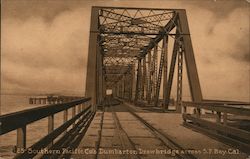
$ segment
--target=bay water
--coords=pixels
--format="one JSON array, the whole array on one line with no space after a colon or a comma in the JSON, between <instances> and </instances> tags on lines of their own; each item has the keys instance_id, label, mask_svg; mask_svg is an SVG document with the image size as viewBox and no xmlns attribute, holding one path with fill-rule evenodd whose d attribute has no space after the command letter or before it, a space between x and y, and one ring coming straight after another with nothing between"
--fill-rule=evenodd
<instances>
[{"instance_id":1,"label":"bay water","mask_svg":"<svg viewBox=\"0 0 250 159\"><path fill-rule=\"evenodd\" d=\"M19 111L33 108L41 106L45 105L37 105L39 104L33 105L29 104L29 100L30 96L26 95L1 95L1 108L0 106L1 111L1 115L3 115ZM48 134L48 118L44 118L40 120L39 120L28 125L26 130L27 134L27 147L29 147L43 137ZM7 159L15 157L15 153L13 153L14 145L15 147L17 141L16 130L15 130L0 136L0 159ZM55 114L54 119L54 128L56 128L62 124L63 122L63 112L58 112L60 113ZM70 115L69 118L70 120Z\"/></svg>"}]
</instances>

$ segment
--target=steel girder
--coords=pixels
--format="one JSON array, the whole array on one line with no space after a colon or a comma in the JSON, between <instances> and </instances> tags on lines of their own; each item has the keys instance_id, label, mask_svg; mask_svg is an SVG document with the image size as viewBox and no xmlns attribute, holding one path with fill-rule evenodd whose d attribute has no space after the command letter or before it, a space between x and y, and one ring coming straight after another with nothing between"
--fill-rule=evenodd
<instances>
[{"instance_id":1,"label":"steel girder","mask_svg":"<svg viewBox=\"0 0 250 159\"><path fill-rule=\"evenodd\" d=\"M147 100L149 104L153 101L158 100L161 83L162 73L163 71L163 78L164 104L166 108L168 107L175 65L176 57L178 57L178 87L178 104L181 100L182 78L182 60L185 59L191 93L193 101L201 101L202 97L198 75L188 26L186 14L185 10L179 9L136 8L114 7L92 7L91 30L88 63L86 90L86 95L95 96L94 99L99 99L100 91L108 88L114 90L116 95L136 100ZM168 53L168 41L162 42L164 38L167 39L169 35L175 39L174 50ZM172 55L170 67L168 69L168 54ZM160 64L158 67L158 52L162 52ZM181 46L182 54L177 51ZM163 43L160 51L159 43ZM98 75L101 75L105 78L99 78ZM96 82L96 86L93 86L93 82ZM92 64L93 62L100 64ZM125 88L127 86L130 88Z\"/></svg>"},{"instance_id":2,"label":"steel girder","mask_svg":"<svg viewBox=\"0 0 250 159\"><path fill-rule=\"evenodd\" d=\"M121 72L113 74L109 73L110 66L127 66L130 64L134 64L142 56L143 48L147 47L156 35L163 30L166 23L172 19L174 11L170 10L147 9L143 10L139 9L123 8L115 9L117 8L111 8L101 7L99 10L98 25L99 39L98 43L102 51L103 56L103 68L104 68L106 84L108 88L117 83L119 79L121 79L123 72L120 68L116 67L114 68ZM147 72L146 60L144 58L142 68L142 78L141 84L136 91L140 94L140 98L144 98L144 93L146 89L147 92L147 78L148 73ZM128 95L133 99L132 95ZM134 83L130 85L136 85ZM134 73L128 73L131 74L136 74ZM137 74L137 76L141 73Z\"/></svg>"}]
</instances>

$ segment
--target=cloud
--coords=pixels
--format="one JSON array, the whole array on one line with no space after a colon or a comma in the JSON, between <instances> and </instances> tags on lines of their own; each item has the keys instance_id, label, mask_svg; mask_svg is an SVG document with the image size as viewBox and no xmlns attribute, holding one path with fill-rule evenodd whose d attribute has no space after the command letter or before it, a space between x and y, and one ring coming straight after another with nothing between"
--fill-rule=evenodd
<instances>
[{"instance_id":1,"label":"cloud","mask_svg":"<svg viewBox=\"0 0 250 159\"><path fill-rule=\"evenodd\" d=\"M190 3L194 5L198 8L196 9L201 9L205 12L209 12L213 15L209 18L209 22L207 25L207 31L206 29L207 34L213 34L215 28L218 23L225 22L225 19L228 19L231 14L236 10L241 9L248 9L248 4L245 0L241 0L237 1L237 2L233 0L228 0L225 4L225 1L221 0L216 1L204 1L201 3L200 3L196 1ZM203 13L204 17L206 17L205 13L204 15Z\"/></svg>"},{"instance_id":2,"label":"cloud","mask_svg":"<svg viewBox=\"0 0 250 159\"><path fill-rule=\"evenodd\" d=\"M199 74L200 79L203 90L203 94L205 98L223 98L229 100L241 100L250 101L249 93L250 95L249 84L250 86L249 61L250 63L249 54L249 23L247 14L248 12L247 8L236 8L226 14L228 16L223 16L213 27L213 33L209 33L207 32L210 28L211 19L215 18L216 14L210 10L197 10L197 12L202 14L205 16L195 19L193 19L198 17L192 17L195 24L190 24L192 37ZM204 24L200 24L201 21Z\"/></svg>"},{"instance_id":3,"label":"cloud","mask_svg":"<svg viewBox=\"0 0 250 159\"><path fill-rule=\"evenodd\" d=\"M89 26L84 23L89 20L89 11L85 8L80 8L72 11L64 11L56 17L49 24L43 17L30 17L25 20L15 18L3 19L2 46L2 89L8 89L8 87L12 87L12 89L16 89L29 88L34 91L40 91L63 90L67 89L72 90L84 90L84 84L85 79L88 42ZM83 82L79 85L79 81ZM15 86L19 84L19 88Z\"/></svg>"}]
</instances>

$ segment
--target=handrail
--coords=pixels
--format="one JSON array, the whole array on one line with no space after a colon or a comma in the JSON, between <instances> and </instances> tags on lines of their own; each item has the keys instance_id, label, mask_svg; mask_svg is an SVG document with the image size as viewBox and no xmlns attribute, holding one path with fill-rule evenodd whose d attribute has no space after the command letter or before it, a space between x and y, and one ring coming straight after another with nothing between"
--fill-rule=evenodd
<instances>
[{"instance_id":1,"label":"handrail","mask_svg":"<svg viewBox=\"0 0 250 159\"><path fill-rule=\"evenodd\" d=\"M46 147L50 142L56 138L61 134L78 119L82 116L86 118L81 119L75 126L77 126L82 123L83 123L83 120L87 120L88 116L92 115L91 114L90 112L91 106L89 106L81 112L69 120L53 131L28 148L28 149L35 150L39 150ZM27 149L25 149L23 153L21 153L16 156L15 155L15 159L23 159L35 157L34 156L38 154L36 153L28 153ZM56 144L58 143L54 143L52 144Z\"/></svg>"},{"instance_id":2,"label":"handrail","mask_svg":"<svg viewBox=\"0 0 250 159\"><path fill-rule=\"evenodd\" d=\"M184 125L197 129L209 134L213 135L213 136L223 140L234 146L237 145L237 148L241 149L242 151L246 152L250 149L250 145L248 144L250 140L250 132L241 128L235 127L230 124L228 118L228 114L233 115L245 116L250 117L250 103L243 102L223 101L215 101L189 102L183 101L182 104L183 108L183 112L182 116L184 121ZM207 110L211 111L211 115L208 117L215 117L215 121L205 119L207 115L201 115L203 110ZM191 106L191 112L186 109ZM191 113L193 108L193 114Z\"/></svg>"},{"instance_id":3,"label":"handrail","mask_svg":"<svg viewBox=\"0 0 250 159\"><path fill-rule=\"evenodd\" d=\"M53 145L53 141L59 136L63 133L68 134L67 128L72 125L73 127L69 132L72 130L75 130L79 123L83 124L88 124L90 123L95 112L91 104L91 98L84 98L65 103L52 104L30 109L3 115L0 116L0 135L5 134L13 130L17 130L17 143L14 150L16 150L17 154L16 158L27 158L27 156L33 156L37 154L27 154L26 143L26 131L27 125L33 122L37 121L46 117L48 118L48 134L37 142L33 144L30 148L35 148L40 149L45 147L49 148ZM63 112L63 124L56 129L54 129L54 115L59 112ZM72 111L72 115L70 119L68 119L68 111L70 108ZM20 149L23 153L19 154Z\"/></svg>"},{"instance_id":4,"label":"handrail","mask_svg":"<svg viewBox=\"0 0 250 159\"><path fill-rule=\"evenodd\" d=\"M250 115L250 109L246 108L243 108L242 105L240 106L229 104L228 105L224 103L214 103L198 102L184 102L182 103L184 107L194 107L199 108L221 112L230 113L240 115ZM245 103L244 106L250 106L248 103Z\"/></svg>"},{"instance_id":5,"label":"handrail","mask_svg":"<svg viewBox=\"0 0 250 159\"><path fill-rule=\"evenodd\" d=\"M248 102L231 101L217 101L213 100L215 101L209 100L211 101L207 100L203 100L205 101L197 102L183 101L183 103L197 104L202 105L212 105L210 104L215 105L222 105L227 106L225 105L232 106L236 105L241 106L250 106L250 103Z\"/></svg>"},{"instance_id":6,"label":"handrail","mask_svg":"<svg viewBox=\"0 0 250 159\"><path fill-rule=\"evenodd\" d=\"M36 108L25 110L8 114L0 116L0 135L7 133L11 131L22 127L33 122L49 116L64 110L68 109L77 105L85 102L90 100L90 98L83 98L85 99L76 100L71 102L58 104L49 105L43 106Z\"/></svg>"},{"instance_id":7,"label":"handrail","mask_svg":"<svg viewBox=\"0 0 250 159\"><path fill-rule=\"evenodd\" d=\"M222 100L214 100L208 99L204 99L203 98L202 103L211 103L222 104L237 105L249 105L250 107L250 103L249 102L237 101Z\"/></svg>"}]
</instances>

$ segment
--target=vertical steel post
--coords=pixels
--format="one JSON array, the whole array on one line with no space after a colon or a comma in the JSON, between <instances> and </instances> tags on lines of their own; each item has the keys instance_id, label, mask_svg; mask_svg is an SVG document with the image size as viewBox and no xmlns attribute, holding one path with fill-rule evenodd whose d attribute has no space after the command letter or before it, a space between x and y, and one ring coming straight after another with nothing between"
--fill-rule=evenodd
<instances>
[{"instance_id":1,"label":"vertical steel post","mask_svg":"<svg viewBox=\"0 0 250 159\"><path fill-rule=\"evenodd\" d=\"M199 80L198 73L196 65L195 58L192 45L188 23L186 12L185 10L178 10L177 13L178 13L179 21L180 24L178 25L180 33L182 33L183 42L184 46L185 54L185 59L186 67L190 89L192 100L196 102L201 102L203 98L202 99L202 94Z\"/></svg>"},{"instance_id":2,"label":"vertical steel post","mask_svg":"<svg viewBox=\"0 0 250 159\"><path fill-rule=\"evenodd\" d=\"M172 82L173 80L175 67L177 54L179 47L179 43L178 38L176 35L174 43L174 47L171 60L169 72L167 85L166 92L166 99L170 99L170 95L172 86ZM165 104L165 110L168 110L169 102L169 100L167 100Z\"/></svg>"},{"instance_id":3,"label":"vertical steel post","mask_svg":"<svg viewBox=\"0 0 250 159\"><path fill-rule=\"evenodd\" d=\"M123 89L122 88L122 83L120 79L119 84L119 97L122 98L122 93Z\"/></svg>"},{"instance_id":4,"label":"vertical steel post","mask_svg":"<svg viewBox=\"0 0 250 159\"><path fill-rule=\"evenodd\" d=\"M176 110L177 112L181 112L182 106L181 107L182 97L182 86L183 70L183 48L181 47L179 48L178 57L178 65L177 72L178 70L177 75L177 97Z\"/></svg>"},{"instance_id":5,"label":"vertical steel post","mask_svg":"<svg viewBox=\"0 0 250 159\"><path fill-rule=\"evenodd\" d=\"M117 82L116 85L116 96L119 97L119 82Z\"/></svg>"},{"instance_id":6,"label":"vertical steel post","mask_svg":"<svg viewBox=\"0 0 250 159\"><path fill-rule=\"evenodd\" d=\"M151 92L153 92L152 96L154 100L155 99L156 93L156 89L157 75L157 70L158 56L157 57L158 53L158 44L156 44L154 48L153 55L153 71L152 69L153 76L152 74L153 78L152 76L153 80L152 78L153 91Z\"/></svg>"},{"instance_id":7,"label":"vertical steel post","mask_svg":"<svg viewBox=\"0 0 250 159\"><path fill-rule=\"evenodd\" d=\"M163 48L162 48L164 51L165 52L163 68L164 72L163 77L163 106L165 109L166 101L169 100L167 97L166 92L167 94L167 88L168 72L168 36L166 35L163 40Z\"/></svg>"},{"instance_id":8,"label":"vertical steel post","mask_svg":"<svg viewBox=\"0 0 250 159\"><path fill-rule=\"evenodd\" d=\"M146 60L145 56L142 60L142 71L143 69L142 73L141 86L141 99L144 100L145 90L146 76Z\"/></svg>"},{"instance_id":9,"label":"vertical steel post","mask_svg":"<svg viewBox=\"0 0 250 159\"><path fill-rule=\"evenodd\" d=\"M140 88L141 74L141 59L138 59L137 75L136 88L135 98L135 102L137 102L139 98L140 94Z\"/></svg>"},{"instance_id":10,"label":"vertical steel post","mask_svg":"<svg viewBox=\"0 0 250 159\"><path fill-rule=\"evenodd\" d=\"M92 101L91 99L92 105L94 105L95 106L97 102L97 69L97 57L100 52L98 41L99 30L98 29L98 24L99 8L97 7L92 7L91 16L91 21L89 41L88 57L86 83L85 97L91 97Z\"/></svg>"},{"instance_id":11,"label":"vertical steel post","mask_svg":"<svg viewBox=\"0 0 250 159\"><path fill-rule=\"evenodd\" d=\"M147 55L148 59L148 63L147 64L148 68L147 66L148 70L147 68L147 88L146 99L148 104L150 104L151 100L152 87L151 84L152 84L151 79L151 71L152 67L151 60L151 50L150 50Z\"/></svg>"},{"instance_id":12,"label":"vertical steel post","mask_svg":"<svg viewBox=\"0 0 250 159\"><path fill-rule=\"evenodd\" d=\"M132 89L132 100L134 101L135 100L136 88L136 77L135 66L133 63L131 72L132 78L132 82L131 80L132 87L131 85Z\"/></svg>"},{"instance_id":13,"label":"vertical steel post","mask_svg":"<svg viewBox=\"0 0 250 159\"><path fill-rule=\"evenodd\" d=\"M162 77L162 70L164 66L165 60L165 53L166 49L165 51L166 41L166 36L164 36L162 44L162 48L161 53L160 62L158 76L156 90L155 102L154 105L157 106L158 106L158 102L159 98L160 89Z\"/></svg>"},{"instance_id":14,"label":"vertical steel post","mask_svg":"<svg viewBox=\"0 0 250 159\"><path fill-rule=\"evenodd\" d=\"M131 67L129 77L129 100L131 103L133 96L133 75L132 70L133 72L132 65Z\"/></svg>"},{"instance_id":15,"label":"vertical steel post","mask_svg":"<svg viewBox=\"0 0 250 159\"><path fill-rule=\"evenodd\" d=\"M97 69L97 89L96 87L97 91L97 102L100 103L102 102L104 96L103 91L103 75L104 77L103 70L103 56L101 52L100 46L96 46L98 47L97 50L97 67L96 65Z\"/></svg>"}]
</instances>

